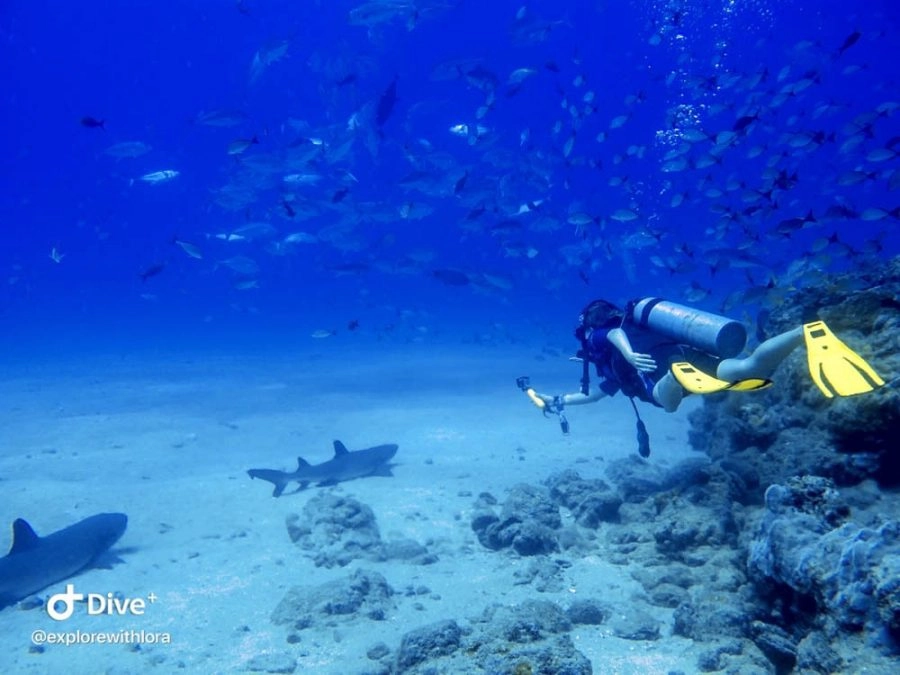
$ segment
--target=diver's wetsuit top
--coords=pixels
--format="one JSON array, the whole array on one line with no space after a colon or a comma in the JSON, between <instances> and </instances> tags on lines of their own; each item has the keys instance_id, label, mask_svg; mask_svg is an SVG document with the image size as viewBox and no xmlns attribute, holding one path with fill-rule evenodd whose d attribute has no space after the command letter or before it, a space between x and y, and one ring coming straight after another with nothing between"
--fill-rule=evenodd
<instances>
[{"instance_id":1,"label":"diver's wetsuit top","mask_svg":"<svg viewBox=\"0 0 900 675\"><path fill-rule=\"evenodd\" d=\"M594 329L587 343L589 360L595 364L597 375L603 378L598 387L606 394L611 396L621 391L627 396L636 398L660 407L652 395L655 384L666 375L672 362L686 360L699 367L711 368L707 372L714 372L718 361L712 357L691 347L674 342L668 338L644 329L626 321L623 327L635 352L648 354L657 362L657 369L652 373L638 372L608 340L608 333L613 327Z\"/></svg>"},{"instance_id":2,"label":"diver's wetsuit top","mask_svg":"<svg viewBox=\"0 0 900 675\"><path fill-rule=\"evenodd\" d=\"M608 340L608 333L613 328L601 328L593 330L587 342L589 360L594 364L598 376L602 378L599 387L606 395L611 396L621 391L627 396L636 397L641 400L658 406L652 395L653 388L657 380L664 375L665 371L657 377L659 370L651 374L638 372ZM627 333L632 346L636 352L651 353L650 351L636 345L632 333L636 333L630 325Z\"/></svg>"}]
</instances>

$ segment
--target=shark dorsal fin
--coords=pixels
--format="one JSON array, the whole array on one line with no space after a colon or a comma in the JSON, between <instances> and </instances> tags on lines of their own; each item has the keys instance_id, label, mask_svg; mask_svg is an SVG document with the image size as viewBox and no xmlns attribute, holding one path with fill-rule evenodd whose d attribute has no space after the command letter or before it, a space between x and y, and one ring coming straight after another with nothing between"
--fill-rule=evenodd
<instances>
[{"instance_id":1,"label":"shark dorsal fin","mask_svg":"<svg viewBox=\"0 0 900 675\"><path fill-rule=\"evenodd\" d=\"M349 452L342 442L336 439L333 443L336 457L349 454Z\"/></svg>"},{"instance_id":2,"label":"shark dorsal fin","mask_svg":"<svg viewBox=\"0 0 900 675\"><path fill-rule=\"evenodd\" d=\"M298 470L301 469L309 467L310 465L308 462L301 457L297 457L298 466Z\"/></svg>"},{"instance_id":3,"label":"shark dorsal fin","mask_svg":"<svg viewBox=\"0 0 900 675\"><path fill-rule=\"evenodd\" d=\"M32 548L38 544L39 538L28 522L20 518L14 521L13 526L13 542L9 554L11 555L23 552Z\"/></svg>"}]
</instances>

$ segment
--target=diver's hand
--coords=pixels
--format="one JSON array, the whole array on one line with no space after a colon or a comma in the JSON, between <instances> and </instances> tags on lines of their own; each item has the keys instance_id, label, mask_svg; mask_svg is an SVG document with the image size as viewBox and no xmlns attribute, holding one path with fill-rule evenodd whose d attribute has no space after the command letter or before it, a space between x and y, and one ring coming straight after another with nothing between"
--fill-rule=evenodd
<instances>
[{"instance_id":1,"label":"diver's hand","mask_svg":"<svg viewBox=\"0 0 900 675\"><path fill-rule=\"evenodd\" d=\"M555 397L538 393L534 389L528 388L525 391L532 403L537 407L543 411L549 410L553 404Z\"/></svg>"},{"instance_id":2,"label":"diver's hand","mask_svg":"<svg viewBox=\"0 0 900 675\"><path fill-rule=\"evenodd\" d=\"M627 357L628 362L637 370L640 372L651 373L657 369L657 365L654 359L648 354L646 354L631 352Z\"/></svg>"},{"instance_id":3,"label":"diver's hand","mask_svg":"<svg viewBox=\"0 0 900 675\"><path fill-rule=\"evenodd\" d=\"M535 397L540 400L543 404L543 406L537 406L543 410L551 410L555 403L557 397L553 396L546 395L535 392ZM536 401L534 405L537 405Z\"/></svg>"}]
</instances>

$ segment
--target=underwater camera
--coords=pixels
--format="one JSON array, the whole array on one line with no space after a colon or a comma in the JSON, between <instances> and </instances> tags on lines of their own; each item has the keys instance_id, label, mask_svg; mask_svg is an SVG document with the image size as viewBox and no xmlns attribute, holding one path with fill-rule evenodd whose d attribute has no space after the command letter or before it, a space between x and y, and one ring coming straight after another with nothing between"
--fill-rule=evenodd
<instances>
[{"instance_id":1,"label":"underwater camera","mask_svg":"<svg viewBox=\"0 0 900 675\"><path fill-rule=\"evenodd\" d=\"M528 395L532 402L542 411L545 417L549 413L555 413L559 421L561 430L564 435L568 434L570 429L568 421L563 412L564 404L561 396L556 396L552 404L547 403L539 397L530 386L530 378L527 376L521 376L516 379L516 384L519 389Z\"/></svg>"}]
</instances>

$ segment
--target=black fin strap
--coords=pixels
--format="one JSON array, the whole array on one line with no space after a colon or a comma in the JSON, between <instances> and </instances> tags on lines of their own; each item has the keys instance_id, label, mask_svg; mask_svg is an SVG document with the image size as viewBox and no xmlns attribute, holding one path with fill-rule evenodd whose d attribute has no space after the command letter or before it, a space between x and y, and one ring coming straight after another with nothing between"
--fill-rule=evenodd
<instances>
[{"instance_id":1,"label":"black fin strap","mask_svg":"<svg viewBox=\"0 0 900 675\"><path fill-rule=\"evenodd\" d=\"M586 396L588 396L590 391L590 361L588 355L588 345L586 339L582 338L582 366L581 389L581 393Z\"/></svg>"},{"instance_id":2,"label":"black fin strap","mask_svg":"<svg viewBox=\"0 0 900 675\"><path fill-rule=\"evenodd\" d=\"M633 397L629 397L629 399L633 408L637 419L636 426L637 430L638 450L641 457L645 458L649 457L651 451L649 434L643 421L640 416Z\"/></svg>"}]
</instances>

